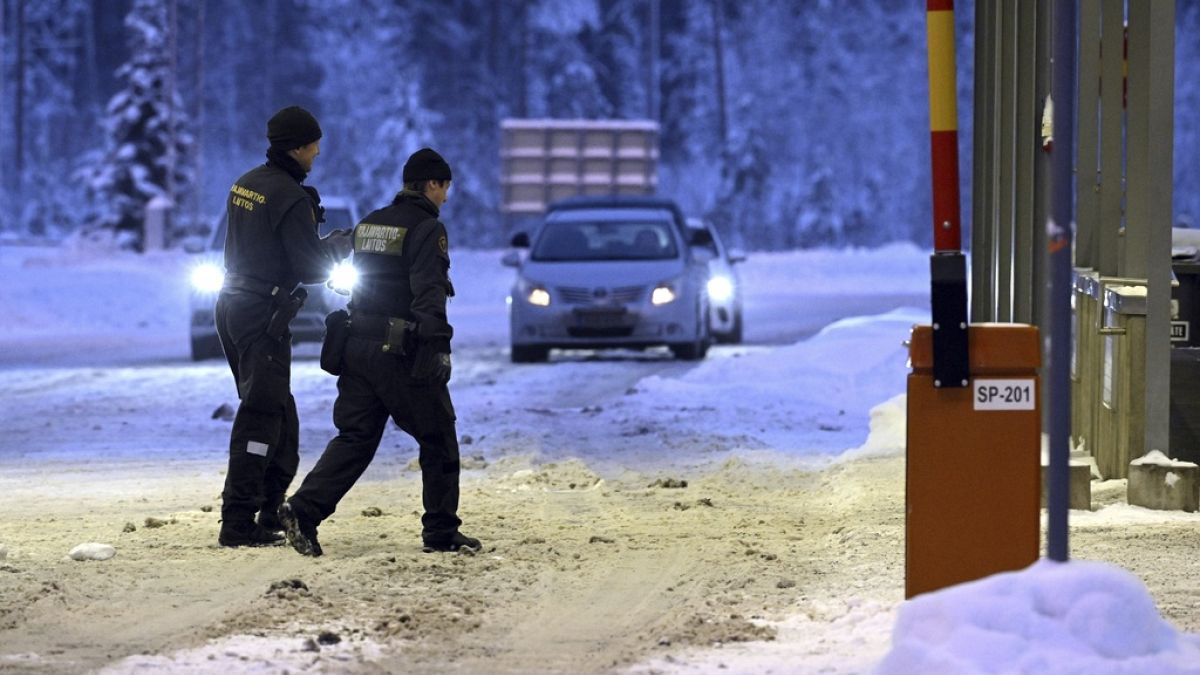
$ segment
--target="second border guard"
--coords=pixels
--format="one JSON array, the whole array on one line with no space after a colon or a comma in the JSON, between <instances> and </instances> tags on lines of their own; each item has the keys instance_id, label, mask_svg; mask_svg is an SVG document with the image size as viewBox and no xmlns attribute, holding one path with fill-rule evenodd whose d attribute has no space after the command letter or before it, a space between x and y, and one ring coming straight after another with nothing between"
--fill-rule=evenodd
<instances>
[{"instance_id":1,"label":"second border guard","mask_svg":"<svg viewBox=\"0 0 1200 675\"><path fill-rule=\"evenodd\" d=\"M353 291L349 316L330 315L321 365L339 376L333 421L339 430L297 492L278 509L289 543L302 555L321 556L316 527L335 511L337 504L371 463L389 418L418 442L423 491L422 541L426 552L481 548L480 542L459 532L458 516L460 464L454 412L447 385L451 374L450 343L453 332L446 315L447 298L454 294L449 275L450 261L446 228L439 218L440 208L447 200L452 176L449 164L433 149L423 148L410 156L403 169L404 188L388 206L370 213L354 230L354 262L360 278Z\"/></svg>"}]
</instances>

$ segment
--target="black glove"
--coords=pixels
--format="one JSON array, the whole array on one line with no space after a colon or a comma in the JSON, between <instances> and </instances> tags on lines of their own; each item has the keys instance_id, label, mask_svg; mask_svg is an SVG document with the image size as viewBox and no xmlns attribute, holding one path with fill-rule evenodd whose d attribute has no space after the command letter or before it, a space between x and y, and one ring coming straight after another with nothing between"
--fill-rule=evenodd
<instances>
[{"instance_id":1,"label":"black glove","mask_svg":"<svg viewBox=\"0 0 1200 675\"><path fill-rule=\"evenodd\" d=\"M448 342L444 340L421 342L417 349L411 373L414 381L419 384L446 384L450 381L452 368Z\"/></svg>"}]
</instances>

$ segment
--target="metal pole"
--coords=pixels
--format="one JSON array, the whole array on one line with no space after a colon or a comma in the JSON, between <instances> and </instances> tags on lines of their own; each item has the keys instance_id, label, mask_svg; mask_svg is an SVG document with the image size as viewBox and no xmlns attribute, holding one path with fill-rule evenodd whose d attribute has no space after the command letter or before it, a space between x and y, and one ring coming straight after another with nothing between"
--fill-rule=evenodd
<instances>
[{"instance_id":1,"label":"metal pole","mask_svg":"<svg viewBox=\"0 0 1200 675\"><path fill-rule=\"evenodd\" d=\"M1068 536L1070 403L1070 352L1071 348L1070 305L1072 286L1073 183L1072 170L1074 148L1076 25L1075 0L1055 0L1052 86L1054 103L1053 191L1051 216L1047 223L1050 287L1049 389L1050 393L1048 522L1047 557L1064 563L1069 557Z\"/></svg>"},{"instance_id":2,"label":"metal pole","mask_svg":"<svg viewBox=\"0 0 1200 675\"><path fill-rule=\"evenodd\" d=\"M994 164L996 131L995 106L995 46L996 6L993 0L976 0L973 151L971 246L971 321L976 322L995 322L994 286L995 176Z\"/></svg>"},{"instance_id":3,"label":"metal pole","mask_svg":"<svg viewBox=\"0 0 1200 675\"><path fill-rule=\"evenodd\" d=\"M1132 277L1146 278L1148 287L1145 354L1132 357L1145 357L1144 448L1131 450L1136 455L1154 450L1169 451L1170 361L1170 291L1171 229L1172 223L1175 0L1156 0L1152 2L1131 2L1129 9L1128 167L1126 260Z\"/></svg>"},{"instance_id":4,"label":"metal pole","mask_svg":"<svg viewBox=\"0 0 1200 675\"><path fill-rule=\"evenodd\" d=\"M998 257L996 270L997 296L997 321L1004 322L1013 322L1013 285L1015 208L1016 66L1016 3L1001 2L999 58L998 70L1000 86L998 101L999 143L997 167L999 179L998 198L998 220L995 243Z\"/></svg>"},{"instance_id":5,"label":"metal pole","mask_svg":"<svg viewBox=\"0 0 1200 675\"><path fill-rule=\"evenodd\" d=\"M1079 11L1080 28L1079 39L1078 90L1078 125L1077 176L1078 185L1075 265L1082 268L1095 268L1097 264L1097 230L1099 226L1099 123L1101 12L1101 0L1080 0Z\"/></svg>"},{"instance_id":6,"label":"metal pole","mask_svg":"<svg viewBox=\"0 0 1200 675\"><path fill-rule=\"evenodd\" d=\"M1052 142L1048 143L1041 135L1047 123L1052 127L1053 122L1045 120L1046 106L1053 99L1050 94L1053 40L1052 22L1053 6L1047 2L1036 2L1035 104L1036 116L1035 122L1038 132L1034 163L1034 177L1035 195L1032 220L1033 238L1031 250L1034 268L1032 316L1043 337L1049 327L1047 283L1049 278L1046 258L1047 234L1043 225L1049 219L1050 197L1052 186L1052 158L1050 154ZM1049 407L1044 404L1041 408L1040 428L1045 431L1049 426ZM1043 384L1048 380L1044 359L1039 368L1039 375ZM1042 395L1045 401L1047 389L1043 388Z\"/></svg>"},{"instance_id":7,"label":"metal pole","mask_svg":"<svg viewBox=\"0 0 1200 675\"><path fill-rule=\"evenodd\" d=\"M1100 219L1096 229L1098 260L1097 268L1102 276L1127 276L1119 264L1120 239L1123 227L1124 119L1123 95L1124 63L1123 53L1124 15L1124 0L1102 0L1101 69L1100 100L1101 112L1100 145L1100 174L1099 191Z\"/></svg>"},{"instance_id":8,"label":"metal pole","mask_svg":"<svg viewBox=\"0 0 1200 675\"><path fill-rule=\"evenodd\" d=\"M1036 19L1037 9L1035 0L1021 0L1017 2L1015 72L1014 189L1014 232L1012 285L1013 291L1012 318L1014 322L1036 324L1038 320L1033 313L1034 279L1034 257L1038 253L1033 247L1035 180L1034 166L1039 140L1040 119L1037 114L1037 100L1035 62L1037 53L1036 32Z\"/></svg>"}]
</instances>

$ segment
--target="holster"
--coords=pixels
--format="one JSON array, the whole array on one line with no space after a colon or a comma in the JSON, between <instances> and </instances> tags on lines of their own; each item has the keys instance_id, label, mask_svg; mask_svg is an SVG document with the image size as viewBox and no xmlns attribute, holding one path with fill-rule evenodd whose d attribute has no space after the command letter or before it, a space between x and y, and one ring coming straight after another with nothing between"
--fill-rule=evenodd
<instances>
[{"instance_id":1,"label":"holster","mask_svg":"<svg viewBox=\"0 0 1200 675\"><path fill-rule=\"evenodd\" d=\"M290 321L296 316L306 300L308 292L304 287L298 287L283 301L276 304L268 322L265 332L268 337L279 341L287 331Z\"/></svg>"},{"instance_id":2,"label":"holster","mask_svg":"<svg viewBox=\"0 0 1200 675\"><path fill-rule=\"evenodd\" d=\"M381 351L397 357L405 357L413 354L416 346L417 323L402 318L356 312L350 318L350 331L353 335L383 342Z\"/></svg>"},{"instance_id":3,"label":"holster","mask_svg":"<svg viewBox=\"0 0 1200 675\"><path fill-rule=\"evenodd\" d=\"M326 332L323 340L319 363L321 368L327 372L336 376L341 374L346 343L350 333L350 326L349 313L342 308L327 315L325 319Z\"/></svg>"},{"instance_id":4,"label":"holster","mask_svg":"<svg viewBox=\"0 0 1200 675\"><path fill-rule=\"evenodd\" d=\"M416 344L416 332L417 324L400 318L391 318L389 322L383 351L398 357L404 357L414 353Z\"/></svg>"}]
</instances>

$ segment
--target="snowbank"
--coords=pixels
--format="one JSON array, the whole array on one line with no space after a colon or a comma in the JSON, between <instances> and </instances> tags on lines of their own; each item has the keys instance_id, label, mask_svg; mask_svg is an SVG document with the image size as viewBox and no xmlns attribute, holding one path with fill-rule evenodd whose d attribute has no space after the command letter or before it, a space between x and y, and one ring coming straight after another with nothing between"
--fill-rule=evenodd
<instances>
[{"instance_id":1,"label":"snowbank","mask_svg":"<svg viewBox=\"0 0 1200 675\"><path fill-rule=\"evenodd\" d=\"M990 577L918 597L901 607L893 635L893 649L880 663L875 672L890 675L1005 673L1084 673L1181 675L1200 673L1200 636L1180 634L1161 618L1143 583L1127 571L1108 564L1092 562L1057 563L1043 560L1024 570Z\"/></svg>"},{"instance_id":2,"label":"snowbank","mask_svg":"<svg viewBox=\"0 0 1200 675\"><path fill-rule=\"evenodd\" d=\"M913 324L929 320L927 311L903 308L883 315L843 320L830 325L813 338L789 346L706 361L680 377L651 376L639 382L630 402L645 409L670 407L696 413L682 424L697 431L729 435L744 434L755 436L773 448L789 454L838 453L861 445L867 437L869 419L866 412L880 402L892 401L880 412L881 435L862 450L876 453L900 450L903 443L903 417L895 417L898 408L902 416L904 403L892 399L903 392L908 371L906 341Z\"/></svg>"}]
</instances>

